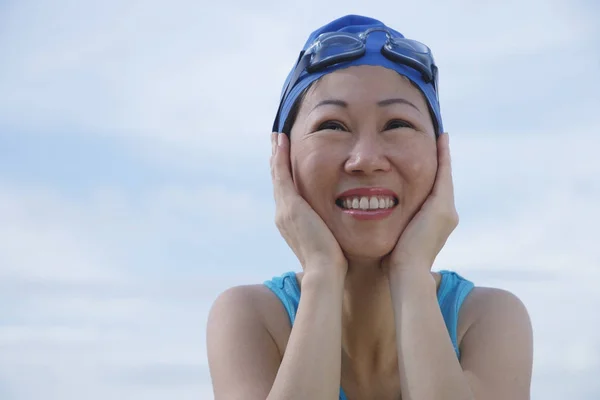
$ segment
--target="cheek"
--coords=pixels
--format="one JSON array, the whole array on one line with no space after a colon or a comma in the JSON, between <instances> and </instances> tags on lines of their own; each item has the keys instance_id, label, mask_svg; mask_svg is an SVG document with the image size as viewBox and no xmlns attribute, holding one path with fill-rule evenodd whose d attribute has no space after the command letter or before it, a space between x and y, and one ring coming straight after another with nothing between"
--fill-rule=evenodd
<instances>
[{"instance_id":1,"label":"cheek","mask_svg":"<svg viewBox=\"0 0 600 400\"><path fill-rule=\"evenodd\" d=\"M299 194L309 202L313 208L318 208L319 199L328 199L328 195L335 190L336 178L335 168L330 156L325 152L306 146L297 146L297 149L292 148L291 155L292 175Z\"/></svg>"},{"instance_id":2,"label":"cheek","mask_svg":"<svg viewBox=\"0 0 600 400\"><path fill-rule=\"evenodd\" d=\"M396 154L395 158L397 167L404 179L410 186L417 187L427 187L430 189L434 182L437 170L437 153L435 144L425 143L420 144L415 144L411 146L399 147L401 150Z\"/></svg>"},{"instance_id":3,"label":"cheek","mask_svg":"<svg viewBox=\"0 0 600 400\"><path fill-rule=\"evenodd\" d=\"M436 172L437 168L437 161L434 157L429 157L419 158L413 157L408 159L404 161L405 166L404 170L407 177L409 181L422 180L428 181L432 181L435 177Z\"/></svg>"}]
</instances>

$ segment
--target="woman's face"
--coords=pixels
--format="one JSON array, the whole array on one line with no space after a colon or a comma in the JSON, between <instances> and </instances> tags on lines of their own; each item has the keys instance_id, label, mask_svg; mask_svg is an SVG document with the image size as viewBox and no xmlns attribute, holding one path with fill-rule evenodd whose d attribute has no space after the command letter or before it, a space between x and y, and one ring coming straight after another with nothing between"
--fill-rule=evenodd
<instances>
[{"instance_id":1,"label":"woman's face","mask_svg":"<svg viewBox=\"0 0 600 400\"><path fill-rule=\"evenodd\" d=\"M307 92L291 132L291 162L294 181L299 192L327 224L349 259L366 261L383 257L393 249L400 235L430 193L436 176L437 164L436 140L432 121L423 95L407 80L394 71L379 66L358 66L339 70L325 76Z\"/></svg>"}]
</instances>

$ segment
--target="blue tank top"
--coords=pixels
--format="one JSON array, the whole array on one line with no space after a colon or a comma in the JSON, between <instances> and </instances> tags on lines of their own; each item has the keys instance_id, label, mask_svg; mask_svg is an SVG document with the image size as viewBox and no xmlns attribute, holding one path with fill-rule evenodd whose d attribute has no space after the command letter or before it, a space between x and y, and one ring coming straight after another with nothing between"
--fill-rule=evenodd
<instances>
[{"instance_id":1,"label":"blue tank top","mask_svg":"<svg viewBox=\"0 0 600 400\"><path fill-rule=\"evenodd\" d=\"M464 300L473 288L474 284L454 272L444 270L439 272L441 279L439 287L437 291L438 302L450 337L457 357L460 358L460 353L457 341L457 328L459 311ZM263 283L280 299L284 306L289 317L291 325L293 326L300 299L300 288L297 281L295 272L291 271ZM347 400L346 396L341 387L340 392L339 400Z\"/></svg>"}]
</instances>

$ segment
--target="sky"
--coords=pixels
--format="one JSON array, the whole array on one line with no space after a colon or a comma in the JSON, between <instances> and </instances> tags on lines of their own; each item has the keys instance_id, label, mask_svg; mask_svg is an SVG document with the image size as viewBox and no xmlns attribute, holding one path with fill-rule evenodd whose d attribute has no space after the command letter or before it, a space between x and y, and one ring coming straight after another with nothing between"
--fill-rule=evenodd
<instances>
[{"instance_id":1,"label":"sky","mask_svg":"<svg viewBox=\"0 0 600 400\"><path fill-rule=\"evenodd\" d=\"M532 400L598 399L600 395L600 290L600 249L597 231L600 221L599 111L600 107L600 7L594 0L528 0L522 1L422 0L418 2L333 0L279 1L73 1L0 0L0 303L0 397L4 400L213 399L206 357L206 321L211 304L219 293L234 285L259 283L300 266L274 226L274 205L269 171L270 131L283 81L310 32L333 19L351 13L374 17L432 48L440 69L440 95L444 125L450 133L457 206L461 221L433 268L452 269L481 286L492 286L510 290L522 299L531 314L535 343Z\"/></svg>"}]
</instances>

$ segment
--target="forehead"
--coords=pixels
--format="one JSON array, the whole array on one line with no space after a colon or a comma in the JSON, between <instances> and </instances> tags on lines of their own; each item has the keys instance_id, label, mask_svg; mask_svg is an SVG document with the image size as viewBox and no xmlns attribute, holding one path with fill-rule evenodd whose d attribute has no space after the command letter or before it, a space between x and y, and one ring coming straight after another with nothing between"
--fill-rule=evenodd
<instances>
[{"instance_id":1,"label":"forehead","mask_svg":"<svg viewBox=\"0 0 600 400\"><path fill-rule=\"evenodd\" d=\"M409 79L392 70L379 66L369 66L363 65L341 69L324 76L313 85L306 95L304 103L313 103L328 99L340 99L349 103L356 102L366 102L375 103L387 99L397 97L405 98L423 110L427 110L425 99L419 89L415 87Z\"/></svg>"}]
</instances>

